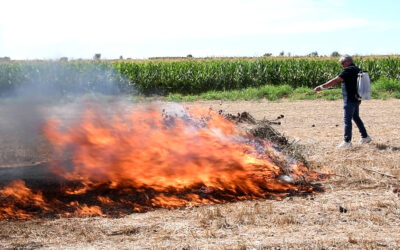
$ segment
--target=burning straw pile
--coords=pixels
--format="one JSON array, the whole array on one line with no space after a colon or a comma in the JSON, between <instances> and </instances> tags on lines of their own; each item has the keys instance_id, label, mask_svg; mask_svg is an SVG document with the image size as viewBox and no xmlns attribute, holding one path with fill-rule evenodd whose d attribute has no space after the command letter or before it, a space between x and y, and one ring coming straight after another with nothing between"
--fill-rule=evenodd
<instances>
[{"instance_id":1,"label":"burning straw pile","mask_svg":"<svg viewBox=\"0 0 400 250\"><path fill-rule=\"evenodd\" d=\"M318 179L319 175L309 170L301 158L288 154L290 146L286 139L273 130L266 121L257 121L248 114L235 116L222 114L209 109L194 108L189 110L177 105L162 107L152 104L139 106L128 111L105 114L97 105L88 105L73 123L51 118L43 128L43 133L53 148L54 157L50 163L15 170L3 169L0 179L0 219L24 219L36 217L85 216L91 215L106 216L121 216L134 212L142 212L157 208L171 208L238 201L250 199L281 198L287 195L313 193L318 189L309 182Z\"/></svg>"}]
</instances>

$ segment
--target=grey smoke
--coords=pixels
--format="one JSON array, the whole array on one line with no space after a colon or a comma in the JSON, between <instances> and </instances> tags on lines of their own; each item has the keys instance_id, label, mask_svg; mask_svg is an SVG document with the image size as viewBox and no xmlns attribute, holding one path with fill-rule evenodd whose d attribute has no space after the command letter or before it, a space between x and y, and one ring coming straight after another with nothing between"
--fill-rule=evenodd
<instances>
[{"instance_id":1,"label":"grey smoke","mask_svg":"<svg viewBox=\"0 0 400 250\"><path fill-rule=\"evenodd\" d=\"M50 118L54 116L70 121L74 119L88 100L93 100L105 107L110 103L122 99L123 95L119 88L126 85L125 79L114 70L101 64L87 64L83 68L72 64L45 62L29 67L23 67L19 75L11 85L14 87L0 93L0 166L9 166L21 164L28 164L45 160L46 142L41 132L43 124Z\"/></svg>"}]
</instances>

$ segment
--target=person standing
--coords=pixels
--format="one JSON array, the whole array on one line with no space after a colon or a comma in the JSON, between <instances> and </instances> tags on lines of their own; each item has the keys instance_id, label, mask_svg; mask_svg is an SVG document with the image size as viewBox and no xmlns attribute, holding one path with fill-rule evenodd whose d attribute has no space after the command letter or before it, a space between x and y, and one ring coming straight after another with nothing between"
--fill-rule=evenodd
<instances>
[{"instance_id":1,"label":"person standing","mask_svg":"<svg viewBox=\"0 0 400 250\"><path fill-rule=\"evenodd\" d=\"M324 89L335 85L342 82L342 94L344 102L344 139L338 146L338 148L347 148L352 147L352 121L353 119L358 128L361 135L360 144L369 143L373 139L368 135L363 123L359 115L359 106L361 102L361 99L357 91L357 82L358 74L361 70L353 63L353 58L348 55L343 55L339 60L343 68L340 74L336 77L323 84L316 87L314 91L318 92Z\"/></svg>"}]
</instances>

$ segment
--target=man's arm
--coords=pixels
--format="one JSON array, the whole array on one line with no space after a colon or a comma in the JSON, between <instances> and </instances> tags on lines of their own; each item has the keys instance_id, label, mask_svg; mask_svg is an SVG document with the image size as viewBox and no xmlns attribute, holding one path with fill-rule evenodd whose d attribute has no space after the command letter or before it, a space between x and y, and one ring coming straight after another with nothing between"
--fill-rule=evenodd
<instances>
[{"instance_id":1,"label":"man's arm","mask_svg":"<svg viewBox=\"0 0 400 250\"><path fill-rule=\"evenodd\" d=\"M343 80L341 77L338 76L321 85L318 86L313 90L317 92L323 90L325 88L327 88L335 85L339 83Z\"/></svg>"}]
</instances>

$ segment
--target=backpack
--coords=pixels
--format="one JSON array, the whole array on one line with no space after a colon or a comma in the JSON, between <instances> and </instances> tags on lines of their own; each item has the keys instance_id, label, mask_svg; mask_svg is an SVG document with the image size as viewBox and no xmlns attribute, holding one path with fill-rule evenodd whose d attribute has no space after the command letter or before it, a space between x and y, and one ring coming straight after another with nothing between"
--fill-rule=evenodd
<instances>
[{"instance_id":1,"label":"backpack","mask_svg":"<svg viewBox=\"0 0 400 250\"><path fill-rule=\"evenodd\" d=\"M357 84L358 95L363 99L367 100L371 98L371 84L369 74L366 72L362 72L358 73Z\"/></svg>"}]
</instances>

